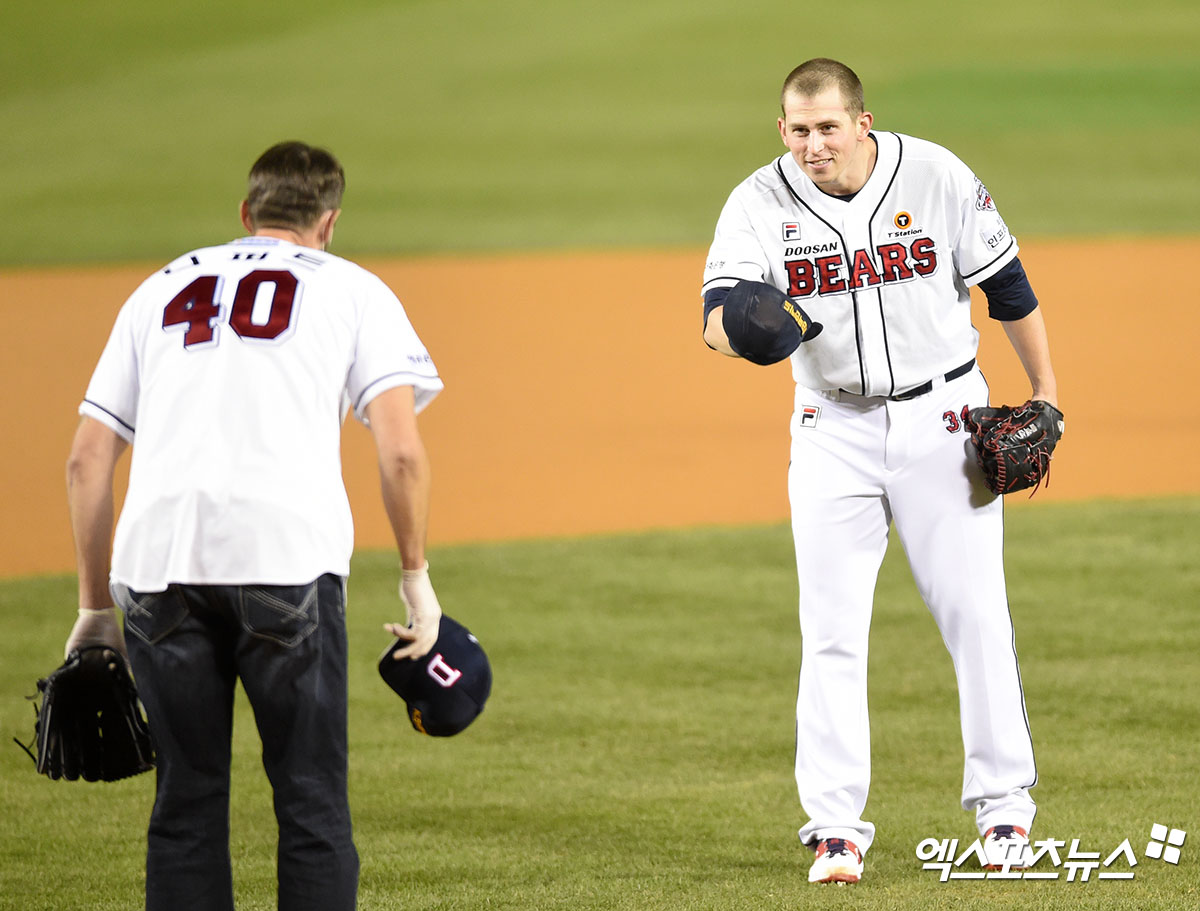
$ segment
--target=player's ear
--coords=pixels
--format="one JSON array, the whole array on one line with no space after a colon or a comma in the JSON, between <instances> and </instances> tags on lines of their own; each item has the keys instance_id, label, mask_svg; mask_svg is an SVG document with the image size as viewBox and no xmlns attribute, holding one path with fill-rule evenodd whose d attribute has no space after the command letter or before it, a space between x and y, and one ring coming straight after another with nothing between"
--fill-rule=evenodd
<instances>
[{"instance_id":1,"label":"player's ear","mask_svg":"<svg viewBox=\"0 0 1200 911\"><path fill-rule=\"evenodd\" d=\"M779 117L777 122L781 138L786 147L787 144L787 138L785 121L783 117Z\"/></svg>"},{"instance_id":2,"label":"player's ear","mask_svg":"<svg viewBox=\"0 0 1200 911\"><path fill-rule=\"evenodd\" d=\"M860 141L865 141L870 131L873 124L873 114L868 111L864 111L859 117L857 122L858 132L858 137Z\"/></svg>"},{"instance_id":3,"label":"player's ear","mask_svg":"<svg viewBox=\"0 0 1200 911\"><path fill-rule=\"evenodd\" d=\"M341 213L340 209L329 210L322 215L319 224L319 236L323 249L328 246L332 239L336 222Z\"/></svg>"},{"instance_id":4,"label":"player's ear","mask_svg":"<svg viewBox=\"0 0 1200 911\"><path fill-rule=\"evenodd\" d=\"M248 200L244 200L240 203L239 212L241 222L248 233L253 234L255 229L251 219Z\"/></svg>"}]
</instances>

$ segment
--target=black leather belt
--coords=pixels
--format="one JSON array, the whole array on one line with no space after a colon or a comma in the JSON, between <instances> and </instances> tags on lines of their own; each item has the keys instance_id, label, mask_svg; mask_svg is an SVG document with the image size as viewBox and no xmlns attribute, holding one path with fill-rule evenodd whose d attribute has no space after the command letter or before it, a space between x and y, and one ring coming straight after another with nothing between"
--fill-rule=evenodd
<instances>
[{"instance_id":1,"label":"black leather belt","mask_svg":"<svg viewBox=\"0 0 1200 911\"><path fill-rule=\"evenodd\" d=\"M892 401L907 401L924 395L932 391L935 382L931 379L920 385L899 394L885 397ZM970 361L944 374L944 381L949 382L966 374L972 370L975 364L975 360L973 357Z\"/></svg>"}]
</instances>

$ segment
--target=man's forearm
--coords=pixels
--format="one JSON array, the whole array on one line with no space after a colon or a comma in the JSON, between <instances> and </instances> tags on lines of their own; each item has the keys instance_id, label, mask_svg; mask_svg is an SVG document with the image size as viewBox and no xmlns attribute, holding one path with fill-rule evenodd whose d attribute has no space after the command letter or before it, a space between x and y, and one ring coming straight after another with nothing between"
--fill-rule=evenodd
<instances>
[{"instance_id":1,"label":"man's forearm","mask_svg":"<svg viewBox=\"0 0 1200 911\"><path fill-rule=\"evenodd\" d=\"M425 565L425 546L430 504L431 481L429 459L417 428L415 410L415 390L408 386L398 386L383 392L366 406L366 417L375 441L380 473L382 499L395 537L404 570L418 570Z\"/></svg>"},{"instance_id":2,"label":"man's forearm","mask_svg":"<svg viewBox=\"0 0 1200 911\"><path fill-rule=\"evenodd\" d=\"M106 488L94 478L83 478L76 476L68 481L68 496L71 519L75 540L75 548L79 587L79 606L84 609L96 610L112 606L108 588L111 538L113 523L113 501L111 483Z\"/></svg>"},{"instance_id":3,"label":"man's forearm","mask_svg":"<svg viewBox=\"0 0 1200 911\"><path fill-rule=\"evenodd\" d=\"M703 337L706 343L715 350L730 357L738 357L730 345L728 337L723 326L723 316L724 310L723 306L718 306L709 313L704 328Z\"/></svg>"},{"instance_id":4,"label":"man's forearm","mask_svg":"<svg viewBox=\"0 0 1200 911\"><path fill-rule=\"evenodd\" d=\"M114 509L113 492L113 479L115 464L126 444L104 426L85 420L78 429L66 470L68 504L74 540L79 586L79 607L86 610L97 610L110 607L109 576Z\"/></svg>"},{"instance_id":5,"label":"man's forearm","mask_svg":"<svg viewBox=\"0 0 1200 911\"><path fill-rule=\"evenodd\" d=\"M418 569L425 564L425 547L429 513L431 474L427 453L419 439L404 452L379 458L382 498L398 547L403 567L410 570Z\"/></svg>"},{"instance_id":6,"label":"man's forearm","mask_svg":"<svg viewBox=\"0 0 1200 911\"><path fill-rule=\"evenodd\" d=\"M1040 307L1018 320L1002 322L1006 333L1030 381L1032 388L1031 398L1046 401L1058 408L1057 384L1051 361L1045 324Z\"/></svg>"}]
</instances>

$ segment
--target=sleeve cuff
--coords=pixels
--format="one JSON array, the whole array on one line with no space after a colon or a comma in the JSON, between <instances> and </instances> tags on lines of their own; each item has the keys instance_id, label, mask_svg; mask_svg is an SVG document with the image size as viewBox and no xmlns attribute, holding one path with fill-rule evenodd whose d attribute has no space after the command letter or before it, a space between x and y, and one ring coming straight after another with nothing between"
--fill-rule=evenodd
<instances>
[{"instance_id":1,"label":"sleeve cuff","mask_svg":"<svg viewBox=\"0 0 1200 911\"><path fill-rule=\"evenodd\" d=\"M1011 239L1009 245L1000 254L987 264L972 272L962 276L964 282L967 287L973 287L993 276L999 272L1018 256L1019 249L1015 239Z\"/></svg>"},{"instance_id":2,"label":"sleeve cuff","mask_svg":"<svg viewBox=\"0 0 1200 911\"><path fill-rule=\"evenodd\" d=\"M134 444L135 428L112 412L92 401L85 399L80 405L78 409L79 414L98 421L106 426L128 443Z\"/></svg>"},{"instance_id":3,"label":"sleeve cuff","mask_svg":"<svg viewBox=\"0 0 1200 911\"><path fill-rule=\"evenodd\" d=\"M444 387L443 381L437 376L430 376L402 371L383 376L370 383L359 396L354 405L355 417L366 423L365 412L368 405L375 397L392 388L406 385L414 387L415 412L419 413L432 402Z\"/></svg>"}]
</instances>

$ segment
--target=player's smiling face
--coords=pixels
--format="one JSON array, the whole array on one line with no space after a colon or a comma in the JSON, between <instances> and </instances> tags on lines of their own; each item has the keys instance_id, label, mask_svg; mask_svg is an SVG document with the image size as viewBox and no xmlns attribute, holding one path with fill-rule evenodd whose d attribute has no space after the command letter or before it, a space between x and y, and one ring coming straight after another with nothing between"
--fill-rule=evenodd
<instances>
[{"instance_id":1,"label":"player's smiling face","mask_svg":"<svg viewBox=\"0 0 1200 911\"><path fill-rule=\"evenodd\" d=\"M822 191L835 195L845 195L856 192L864 185L873 165L872 144L868 140L873 117L868 111L854 117L847 110L838 88L834 86L810 96L790 92L784 97L783 116L777 121L783 141L802 170Z\"/></svg>"}]
</instances>

